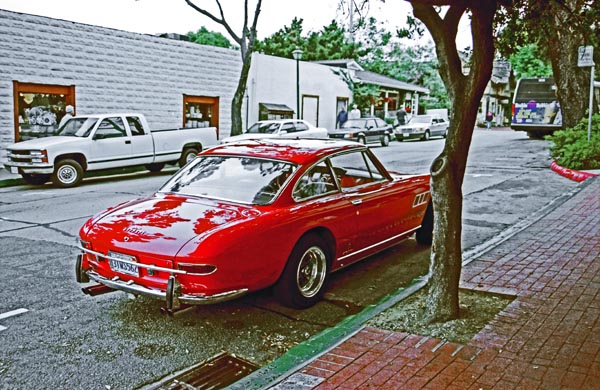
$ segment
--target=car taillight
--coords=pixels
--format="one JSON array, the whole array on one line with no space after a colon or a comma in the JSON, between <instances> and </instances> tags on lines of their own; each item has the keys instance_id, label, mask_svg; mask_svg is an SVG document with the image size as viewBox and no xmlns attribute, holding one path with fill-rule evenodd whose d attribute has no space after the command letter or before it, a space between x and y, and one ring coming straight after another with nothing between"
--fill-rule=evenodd
<instances>
[{"instance_id":1,"label":"car taillight","mask_svg":"<svg viewBox=\"0 0 600 390\"><path fill-rule=\"evenodd\" d=\"M185 271L189 274L204 275L209 275L217 271L217 267L209 264L197 264L183 263L179 263L178 266L179 269Z\"/></svg>"}]
</instances>

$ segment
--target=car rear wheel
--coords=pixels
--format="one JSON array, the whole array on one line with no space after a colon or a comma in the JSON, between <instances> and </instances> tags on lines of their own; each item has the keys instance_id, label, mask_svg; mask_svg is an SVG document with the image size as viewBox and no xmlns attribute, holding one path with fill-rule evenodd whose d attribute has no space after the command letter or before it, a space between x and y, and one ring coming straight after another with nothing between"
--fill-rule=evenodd
<instances>
[{"instance_id":1,"label":"car rear wheel","mask_svg":"<svg viewBox=\"0 0 600 390\"><path fill-rule=\"evenodd\" d=\"M326 243L317 235L311 234L302 238L295 246L289 258L285 268L281 276L274 289L276 296L283 305L300 309L307 308L313 305L320 300L324 292L329 273L329 256Z\"/></svg>"},{"instance_id":2,"label":"car rear wheel","mask_svg":"<svg viewBox=\"0 0 600 390\"><path fill-rule=\"evenodd\" d=\"M432 245L433 234L434 216L431 200L428 205L420 228L418 228L416 232L415 237L419 245Z\"/></svg>"},{"instance_id":3,"label":"car rear wheel","mask_svg":"<svg viewBox=\"0 0 600 390\"><path fill-rule=\"evenodd\" d=\"M382 146L389 146L390 140L390 136L388 134L384 134L380 141Z\"/></svg>"},{"instance_id":4,"label":"car rear wheel","mask_svg":"<svg viewBox=\"0 0 600 390\"><path fill-rule=\"evenodd\" d=\"M69 188L77 186L81 182L83 175L83 169L80 164L76 161L71 159L65 159L60 161L56 164L54 172L52 176L52 181L55 186L62 188Z\"/></svg>"},{"instance_id":5,"label":"car rear wheel","mask_svg":"<svg viewBox=\"0 0 600 390\"><path fill-rule=\"evenodd\" d=\"M179 166L182 167L195 158L196 156L199 152L198 148L194 147L189 147L183 149L181 156L179 160Z\"/></svg>"},{"instance_id":6,"label":"car rear wheel","mask_svg":"<svg viewBox=\"0 0 600 390\"><path fill-rule=\"evenodd\" d=\"M146 169L151 172L159 172L165 167L165 163L151 163L151 164L144 165Z\"/></svg>"},{"instance_id":7,"label":"car rear wheel","mask_svg":"<svg viewBox=\"0 0 600 390\"><path fill-rule=\"evenodd\" d=\"M50 175L42 174L22 174L23 181L28 184L31 185L42 185L48 181L49 181L50 177Z\"/></svg>"},{"instance_id":8,"label":"car rear wheel","mask_svg":"<svg viewBox=\"0 0 600 390\"><path fill-rule=\"evenodd\" d=\"M430 138L430 134L429 130L426 130L422 138L423 141L428 141Z\"/></svg>"}]
</instances>

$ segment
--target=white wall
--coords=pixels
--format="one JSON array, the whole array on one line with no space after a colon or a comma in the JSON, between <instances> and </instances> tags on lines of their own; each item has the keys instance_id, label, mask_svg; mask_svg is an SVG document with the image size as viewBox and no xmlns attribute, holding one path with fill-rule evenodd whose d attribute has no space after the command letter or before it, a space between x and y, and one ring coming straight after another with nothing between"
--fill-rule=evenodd
<instances>
[{"instance_id":1,"label":"white wall","mask_svg":"<svg viewBox=\"0 0 600 390\"><path fill-rule=\"evenodd\" d=\"M252 67L248 81L249 101L249 123L252 124L258 120L259 103L285 104L296 111L297 102L296 97L296 60L288 59L255 53L252 62ZM300 104L302 104L302 95L319 96L318 109L318 126L330 129L335 128L336 118L336 102L338 97L344 97L351 100L352 95L346 83L337 75L333 72L335 68L324 65L300 61L299 65L300 83Z\"/></svg>"}]
</instances>

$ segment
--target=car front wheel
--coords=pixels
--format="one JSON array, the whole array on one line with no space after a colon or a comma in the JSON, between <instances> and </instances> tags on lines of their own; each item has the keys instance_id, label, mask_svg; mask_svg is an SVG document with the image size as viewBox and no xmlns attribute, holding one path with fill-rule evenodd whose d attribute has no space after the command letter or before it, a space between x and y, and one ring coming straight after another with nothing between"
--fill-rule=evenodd
<instances>
[{"instance_id":1,"label":"car front wheel","mask_svg":"<svg viewBox=\"0 0 600 390\"><path fill-rule=\"evenodd\" d=\"M77 161L69 159L65 159L60 161L56 164L54 172L52 176L52 181L55 186L62 188L68 188L77 186L81 182L83 175L83 169Z\"/></svg>"},{"instance_id":2,"label":"car front wheel","mask_svg":"<svg viewBox=\"0 0 600 390\"><path fill-rule=\"evenodd\" d=\"M389 146L390 140L390 136L388 134L384 134L380 141L382 146Z\"/></svg>"},{"instance_id":3,"label":"car front wheel","mask_svg":"<svg viewBox=\"0 0 600 390\"><path fill-rule=\"evenodd\" d=\"M366 139L364 136L359 136L357 139L358 142L364 145L366 145L367 144Z\"/></svg>"},{"instance_id":4,"label":"car front wheel","mask_svg":"<svg viewBox=\"0 0 600 390\"><path fill-rule=\"evenodd\" d=\"M422 138L423 141L428 141L430 138L430 134L429 130L426 130Z\"/></svg>"},{"instance_id":5,"label":"car front wheel","mask_svg":"<svg viewBox=\"0 0 600 390\"><path fill-rule=\"evenodd\" d=\"M274 289L277 297L283 305L299 309L307 308L313 305L320 300L324 292L329 273L329 256L326 243L319 236L311 234L304 237L296 244L289 258L285 268L281 276Z\"/></svg>"}]
</instances>

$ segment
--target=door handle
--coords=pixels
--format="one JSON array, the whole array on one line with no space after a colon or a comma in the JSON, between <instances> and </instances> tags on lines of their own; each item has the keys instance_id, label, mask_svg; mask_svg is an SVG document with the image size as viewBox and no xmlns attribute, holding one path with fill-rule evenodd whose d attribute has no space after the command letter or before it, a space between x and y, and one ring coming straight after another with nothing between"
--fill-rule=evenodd
<instances>
[{"instance_id":1,"label":"door handle","mask_svg":"<svg viewBox=\"0 0 600 390\"><path fill-rule=\"evenodd\" d=\"M362 199L354 199L350 201L352 202L351 203L354 205L358 205L362 204Z\"/></svg>"},{"instance_id":2,"label":"door handle","mask_svg":"<svg viewBox=\"0 0 600 390\"><path fill-rule=\"evenodd\" d=\"M127 140L126 139L125 144L131 144L131 140Z\"/></svg>"}]
</instances>

